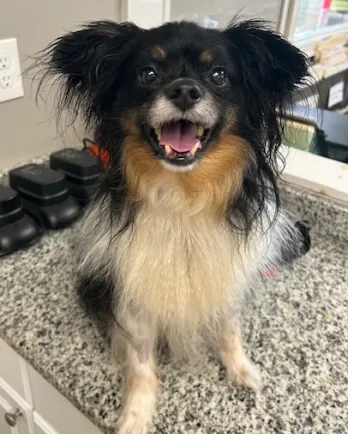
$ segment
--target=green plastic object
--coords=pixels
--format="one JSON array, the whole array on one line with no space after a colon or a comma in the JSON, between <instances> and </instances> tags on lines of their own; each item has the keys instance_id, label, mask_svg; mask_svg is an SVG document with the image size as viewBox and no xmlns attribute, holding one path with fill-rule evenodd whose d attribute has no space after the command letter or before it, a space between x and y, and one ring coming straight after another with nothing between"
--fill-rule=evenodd
<instances>
[{"instance_id":1,"label":"green plastic object","mask_svg":"<svg viewBox=\"0 0 348 434\"><path fill-rule=\"evenodd\" d=\"M292 147L305 151L311 151L315 146L315 137L316 133L314 127L309 125L305 125L301 123L293 121L286 121L284 124L284 140L286 144Z\"/></svg>"}]
</instances>

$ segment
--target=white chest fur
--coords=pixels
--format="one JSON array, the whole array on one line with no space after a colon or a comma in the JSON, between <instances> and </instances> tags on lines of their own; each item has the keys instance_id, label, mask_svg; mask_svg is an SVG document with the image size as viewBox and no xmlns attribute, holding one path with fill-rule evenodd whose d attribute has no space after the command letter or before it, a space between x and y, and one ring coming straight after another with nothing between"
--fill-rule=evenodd
<instances>
[{"instance_id":1,"label":"white chest fur","mask_svg":"<svg viewBox=\"0 0 348 434\"><path fill-rule=\"evenodd\" d=\"M174 195L167 196L162 193L154 195L151 202L143 205L137 214L134 225L113 240L112 236L118 227L110 228L108 219L100 220L100 206L96 205L90 212L86 220L85 228L94 228L92 233L85 233L85 241L82 266L88 273L103 273L117 281L117 314L126 318L129 312L145 316L154 328L156 333L165 334L175 352L180 354L190 352L198 346L197 342L204 336L218 333L221 321L230 310L238 306L240 297L262 256L262 243L254 241L252 250L243 237L238 236L225 225L205 211L204 207L192 209L177 205L182 203L182 199ZM95 226L97 220L101 223Z\"/></svg>"},{"instance_id":2,"label":"white chest fur","mask_svg":"<svg viewBox=\"0 0 348 434\"><path fill-rule=\"evenodd\" d=\"M242 254L240 240L233 237L228 229L203 213L191 217L178 213L149 210L145 208L138 214L133 230L129 230L119 238L116 253L116 262L117 274L122 286L121 305L138 306L162 333L171 335L170 341L196 340L198 331L209 328L209 335L219 326L221 320L234 303L237 303L240 289L245 285L246 256Z\"/></svg>"}]
</instances>

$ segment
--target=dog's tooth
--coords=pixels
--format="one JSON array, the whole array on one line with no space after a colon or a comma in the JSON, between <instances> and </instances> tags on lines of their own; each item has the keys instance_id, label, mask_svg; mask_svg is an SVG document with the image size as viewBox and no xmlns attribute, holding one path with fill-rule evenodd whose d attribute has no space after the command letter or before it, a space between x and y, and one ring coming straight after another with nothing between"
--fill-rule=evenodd
<instances>
[{"instance_id":1,"label":"dog's tooth","mask_svg":"<svg viewBox=\"0 0 348 434\"><path fill-rule=\"evenodd\" d=\"M201 126L200 125L197 129L197 137L199 137L203 136L204 132L204 128Z\"/></svg>"},{"instance_id":2,"label":"dog's tooth","mask_svg":"<svg viewBox=\"0 0 348 434\"><path fill-rule=\"evenodd\" d=\"M170 145L166 144L165 147L165 149L166 155L170 155L171 151L171 149Z\"/></svg>"},{"instance_id":3,"label":"dog's tooth","mask_svg":"<svg viewBox=\"0 0 348 434\"><path fill-rule=\"evenodd\" d=\"M197 141L193 148L192 148L190 152L193 157L197 151L201 146L201 145L200 141Z\"/></svg>"}]
</instances>

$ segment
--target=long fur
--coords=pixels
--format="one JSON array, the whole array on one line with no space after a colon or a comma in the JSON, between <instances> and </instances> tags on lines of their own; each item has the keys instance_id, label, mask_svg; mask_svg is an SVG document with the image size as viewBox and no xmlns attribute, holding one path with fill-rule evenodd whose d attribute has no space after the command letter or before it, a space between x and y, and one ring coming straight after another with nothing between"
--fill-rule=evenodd
<instances>
[{"instance_id":1,"label":"long fur","mask_svg":"<svg viewBox=\"0 0 348 434\"><path fill-rule=\"evenodd\" d=\"M87 212L82 233L80 273L83 281L81 296L94 307L114 316L127 332L127 314L145 316L156 337L165 335L173 352L179 356L198 353L203 339L216 340L221 331L223 318L238 311L245 290L258 280L260 272L282 261L285 252L292 251L291 257L296 257L299 246L298 232L279 211L277 155L282 136L282 126L278 117L286 108L293 92L303 83L308 73L305 56L262 21L235 23L223 31L202 28L192 23L169 23L156 29L144 30L127 23L97 22L89 24L56 40L39 56L37 65L41 68L41 84L51 77L60 77L58 113L68 108L73 117L81 114L89 128L94 127L97 141L111 158L98 195ZM133 74L139 53L145 52L150 46L150 53L164 62L171 60L168 52L179 50L187 57L195 57L205 64L212 59L211 47L218 47L220 55L229 60L231 73L235 81L229 93L207 92L206 107L212 110L210 117L216 125L211 146L198 164L186 172L171 172L157 160L153 150L146 145L138 126L148 121L148 113L152 113L151 119L163 116L163 98L157 98L157 109L148 93L135 86L136 78ZM173 74L181 64L172 62ZM208 49L209 57L199 58Z\"/></svg>"},{"instance_id":2,"label":"long fur","mask_svg":"<svg viewBox=\"0 0 348 434\"><path fill-rule=\"evenodd\" d=\"M110 226L100 223L100 202L94 205L87 218L82 236L85 241L80 272L93 280L97 276L104 276L106 282L112 281L120 291L115 293L112 300L115 318L126 318L128 312L145 315L158 336L163 335L168 339L170 348L177 357L197 355L204 340L216 343L224 318L239 311L247 288L259 280L259 273L278 264L282 257L283 246L295 253L301 243L288 219L279 216L270 230L263 232L269 221L257 224L248 238L230 231L228 226L217 224L215 216L192 208L189 213L185 207L176 210L182 191L171 185L160 186L148 191L152 206L144 205L139 211L134 225L118 235L114 243L113 237L120 227L116 225ZM95 231L95 222L99 222L99 231ZM121 327L127 329L127 323L120 323Z\"/></svg>"},{"instance_id":3,"label":"long fur","mask_svg":"<svg viewBox=\"0 0 348 434\"><path fill-rule=\"evenodd\" d=\"M126 179L132 199L141 202L132 226L122 231L123 219L109 225L104 213L99 212L106 204L94 203L86 220L82 236L84 242L82 256L81 273L86 276L104 275L107 281L113 281L116 288L121 288L113 305L115 317L126 319L129 312L146 317L157 337L165 336L174 355L178 357L198 355L204 341L217 342L225 318L238 312L246 289L259 277L258 273L272 267L281 260L283 245L296 252L300 244L290 222L279 216L269 229L269 217L276 212L274 205L269 204L270 208L256 224L247 237L237 231L232 231L227 222L222 222L230 194L238 195L242 186L244 169L249 157L242 142L238 145L237 138L224 136L196 170L188 173L169 172L145 150L140 143L126 141L124 151ZM127 330L127 324L120 325ZM230 167L236 167L232 173Z\"/></svg>"}]
</instances>

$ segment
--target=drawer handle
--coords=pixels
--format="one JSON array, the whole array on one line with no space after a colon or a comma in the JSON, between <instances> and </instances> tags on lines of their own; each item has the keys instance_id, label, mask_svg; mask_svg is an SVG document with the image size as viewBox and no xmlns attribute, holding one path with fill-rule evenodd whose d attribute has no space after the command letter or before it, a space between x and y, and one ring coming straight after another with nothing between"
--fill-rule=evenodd
<instances>
[{"instance_id":1,"label":"drawer handle","mask_svg":"<svg viewBox=\"0 0 348 434\"><path fill-rule=\"evenodd\" d=\"M8 425L12 427L16 426L17 418L22 415L22 412L18 409L14 412L16 413L8 413L10 412L5 413L5 419Z\"/></svg>"}]
</instances>

